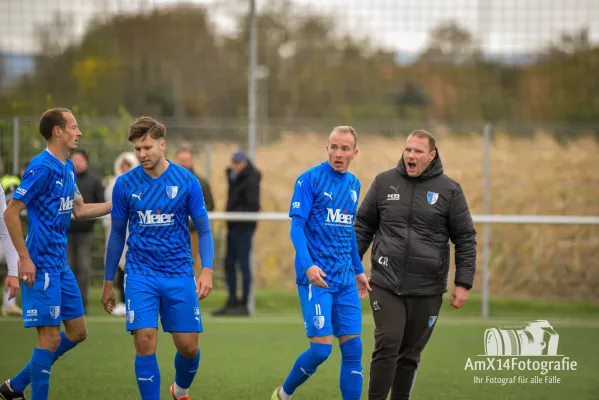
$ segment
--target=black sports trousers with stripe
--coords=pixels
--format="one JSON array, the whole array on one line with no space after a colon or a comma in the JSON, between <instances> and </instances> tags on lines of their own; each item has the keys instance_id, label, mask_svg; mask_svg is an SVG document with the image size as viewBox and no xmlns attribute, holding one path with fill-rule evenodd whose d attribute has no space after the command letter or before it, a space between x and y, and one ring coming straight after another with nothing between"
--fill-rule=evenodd
<instances>
[{"instance_id":1,"label":"black sports trousers with stripe","mask_svg":"<svg viewBox=\"0 0 599 400\"><path fill-rule=\"evenodd\" d=\"M421 358L421 354L432 334L442 302L442 294L427 296L399 296L379 287L373 285L370 294L370 303L375 324L375 347L371 358L368 400L386 400L391 390L391 400L409 400L412 392Z\"/></svg>"}]
</instances>

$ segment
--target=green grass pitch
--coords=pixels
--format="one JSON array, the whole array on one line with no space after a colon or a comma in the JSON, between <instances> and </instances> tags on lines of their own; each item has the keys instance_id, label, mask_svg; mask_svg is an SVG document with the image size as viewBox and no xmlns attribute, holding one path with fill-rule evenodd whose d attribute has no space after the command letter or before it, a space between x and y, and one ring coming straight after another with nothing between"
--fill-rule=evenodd
<instances>
[{"instance_id":1,"label":"green grass pitch","mask_svg":"<svg viewBox=\"0 0 599 400\"><path fill-rule=\"evenodd\" d=\"M510 309L516 317L498 316L485 321L466 310L462 313L451 310L445 304L430 342L424 352L412 400L439 399L486 399L519 400L560 399L599 400L599 321L596 312L589 315L586 308L573 318L565 319L563 313L550 307L538 315L533 309ZM268 400L275 386L282 384L296 357L308 347L299 310L293 310L293 295L271 293L258 297L258 304L264 308L252 318L211 318L204 309L204 332L200 338L201 366L190 393L192 399L227 399ZM124 329L124 320L101 314L98 305L94 305L88 318L89 335L87 340L56 363L52 370L50 399L139 399L133 368L134 351L132 337ZM538 318L548 319L559 334L559 353L577 362L577 370L550 372L546 375L559 378L559 383L547 383L540 373L521 371L477 371L465 370L467 360L486 360L477 356L484 353L483 336L485 329L510 324L518 324ZM28 360L35 342L35 330L23 329L20 319L0 318L0 379L5 379L18 371ZM296 393L293 399L342 399L338 388L340 357L338 347L334 346L333 354ZM170 398L169 387L175 377L173 361L175 350L170 335L159 332L158 358L161 370L163 399ZM373 326L370 313L366 308L364 316L364 396L366 400L369 360L373 346ZM506 384L486 382L487 378L508 378L521 376L520 382ZM270 303L286 305L280 312L267 311ZM205 309L220 302L222 295L217 293ZM493 307L508 313L507 303L496 303ZM540 374L543 383L531 383L532 379ZM475 376L483 378L483 383L474 383Z\"/></svg>"}]
</instances>

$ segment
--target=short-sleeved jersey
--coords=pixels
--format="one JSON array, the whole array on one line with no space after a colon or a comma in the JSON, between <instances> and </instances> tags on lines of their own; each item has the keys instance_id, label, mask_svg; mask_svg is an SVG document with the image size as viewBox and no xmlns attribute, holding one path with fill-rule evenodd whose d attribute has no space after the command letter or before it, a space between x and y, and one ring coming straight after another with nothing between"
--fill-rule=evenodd
<instances>
[{"instance_id":1,"label":"short-sleeved jersey","mask_svg":"<svg viewBox=\"0 0 599 400\"><path fill-rule=\"evenodd\" d=\"M25 242L37 272L49 273L62 271L68 264L66 248L70 223L75 195L79 193L76 186L76 176L72 162L69 158L64 163L45 150L31 160L18 187L12 198L26 203L28 219L28 233Z\"/></svg>"},{"instance_id":2,"label":"short-sleeved jersey","mask_svg":"<svg viewBox=\"0 0 599 400\"><path fill-rule=\"evenodd\" d=\"M128 249L126 255L125 272L134 274L167 277L194 276L193 262L188 221L192 218L206 214L203 194L197 177L184 168L171 162L164 173L157 178L152 178L144 171L143 166L138 166L117 178L112 195L113 206L111 216L117 219L128 220L129 235L127 241Z\"/></svg>"},{"instance_id":3,"label":"short-sleeved jersey","mask_svg":"<svg viewBox=\"0 0 599 400\"><path fill-rule=\"evenodd\" d=\"M290 217L301 217L306 220L305 229L309 254L316 265L320 267L327 276L325 280L329 286L339 287L355 284L355 278L352 262L351 252L354 226L360 192L360 182L354 175L348 172L342 173L335 171L327 161L306 171L296 180L289 213ZM301 266L298 255L294 263L296 266L297 284L306 284L310 283Z\"/></svg>"}]
</instances>

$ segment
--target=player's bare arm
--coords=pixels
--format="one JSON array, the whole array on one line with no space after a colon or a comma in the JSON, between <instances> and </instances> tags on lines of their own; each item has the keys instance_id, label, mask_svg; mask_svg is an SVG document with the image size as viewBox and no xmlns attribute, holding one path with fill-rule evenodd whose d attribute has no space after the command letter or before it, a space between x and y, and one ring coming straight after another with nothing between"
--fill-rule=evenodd
<instances>
[{"instance_id":1,"label":"player's bare arm","mask_svg":"<svg viewBox=\"0 0 599 400\"><path fill-rule=\"evenodd\" d=\"M356 281L360 298L365 298L368 292L372 291L371 287L370 287L368 279L365 273L362 273L355 276Z\"/></svg>"},{"instance_id":2,"label":"player's bare arm","mask_svg":"<svg viewBox=\"0 0 599 400\"><path fill-rule=\"evenodd\" d=\"M91 219L104 216L109 214L111 210L112 206L112 202L98 203L85 204L82 196L76 193L75 198L73 205L73 215L75 219L80 220Z\"/></svg>"},{"instance_id":3,"label":"player's bare arm","mask_svg":"<svg viewBox=\"0 0 599 400\"><path fill-rule=\"evenodd\" d=\"M208 268L203 268L201 273L196 283L196 291L198 294L198 300L201 300L205 298L211 293L213 286L213 273L212 269Z\"/></svg>"},{"instance_id":4,"label":"player's bare arm","mask_svg":"<svg viewBox=\"0 0 599 400\"><path fill-rule=\"evenodd\" d=\"M14 276L9 276L5 279L4 290L4 291L9 293L9 300L15 298L17 295L20 288L18 277Z\"/></svg>"},{"instance_id":5,"label":"player's bare arm","mask_svg":"<svg viewBox=\"0 0 599 400\"><path fill-rule=\"evenodd\" d=\"M106 312L111 314L116 304L115 298L115 294L113 286L113 281L104 280L102 295L101 301Z\"/></svg>"},{"instance_id":6,"label":"player's bare arm","mask_svg":"<svg viewBox=\"0 0 599 400\"><path fill-rule=\"evenodd\" d=\"M25 243L20 217L20 213L26 209L26 205L21 201L13 198L9 203L3 215L10 237L19 257L18 264L19 278L30 287L34 284L36 268L32 261L28 250Z\"/></svg>"},{"instance_id":7,"label":"player's bare arm","mask_svg":"<svg viewBox=\"0 0 599 400\"><path fill-rule=\"evenodd\" d=\"M328 286L326 282L325 282L323 278L327 276L319 266L313 265L306 271L306 274L310 282L315 286L324 288L328 288Z\"/></svg>"}]
</instances>

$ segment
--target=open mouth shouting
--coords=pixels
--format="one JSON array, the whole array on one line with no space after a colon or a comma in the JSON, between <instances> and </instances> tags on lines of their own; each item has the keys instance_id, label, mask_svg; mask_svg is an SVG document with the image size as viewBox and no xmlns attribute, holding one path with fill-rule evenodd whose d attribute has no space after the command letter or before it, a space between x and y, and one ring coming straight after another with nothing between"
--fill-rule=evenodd
<instances>
[{"instance_id":1,"label":"open mouth shouting","mask_svg":"<svg viewBox=\"0 0 599 400\"><path fill-rule=\"evenodd\" d=\"M415 173L417 167L416 162L412 161L407 161L406 164L406 168L408 173Z\"/></svg>"}]
</instances>

